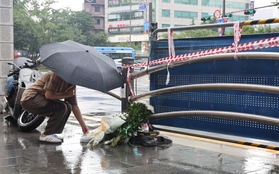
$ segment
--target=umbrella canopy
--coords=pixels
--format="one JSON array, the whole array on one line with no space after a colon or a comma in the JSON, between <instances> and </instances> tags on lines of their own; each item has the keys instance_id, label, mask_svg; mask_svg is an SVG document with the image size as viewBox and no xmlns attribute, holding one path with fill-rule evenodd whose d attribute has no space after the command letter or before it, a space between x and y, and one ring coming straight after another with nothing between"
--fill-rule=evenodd
<instances>
[{"instance_id":1,"label":"umbrella canopy","mask_svg":"<svg viewBox=\"0 0 279 174\"><path fill-rule=\"evenodd\" d=\"M117 69L115 63L112 59L101 53L91 46L87 46L70 40L69 41L52 43L44 45L40 48L41 63L51 70L67 82L73 84L104 92L114 89L122 85L122 78Z\"/></svg>"}]
</instances>

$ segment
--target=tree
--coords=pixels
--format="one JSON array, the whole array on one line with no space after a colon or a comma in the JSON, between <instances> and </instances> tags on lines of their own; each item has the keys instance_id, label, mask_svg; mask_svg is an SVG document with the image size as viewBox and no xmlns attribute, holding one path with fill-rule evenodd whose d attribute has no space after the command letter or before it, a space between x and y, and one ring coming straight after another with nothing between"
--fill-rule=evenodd
<instances>
[{"instance_id":1,"label":"tree","mask_svg":"<svg viewBox=\"0 0 279 174\"><path fill-rule=\"evenodd\" d=\"M269 23L268 25L252 26L243 26L242 31L242 35L251 34L259 34L268 33L279 32L279 27L274 27L273 29ZM233 35L234 33L235 32L231 31L227 33L225 34L227 35Z\"/></svg>"},{"instance_id":2,"label":"tree","mask_svg":"<svg viewBox=\"0 0 279 174\"><path fill-rule=\"evenodd\" d=\"M185 38L196 38L203 37L218 36L218 32L210 30L211 29L198 29L194 30L185 30L179 33L174 33L174 39ZM168 35L167 34L163 34L160 36L166 39L168 38Z\"/></svg>"},{"instance_id":3,"label":"tree","mask_svg":"<svg viewBox=\"0 0 279 174\"><path fill-rule=\"evenodd\" d=\"M22 1L18 0L14 0L13 3L14 9L13 13L14 17L14 48L17 49L26 49L32 52L33 51L35 50L32 43L36 40L36 28L38 27L35 21L31 18L30 19L30 14L27 8L26 7L29 2L28 0L24 0Z\"/></svg>"},{"instance_id":4,"label":"tree","mask_svg":"<svg viewBox=\"0 0 279 174\"><path fill-rule=\"evenodd\" d=\"M193 17L190 25L193 26L195 25L195 21Z\"/></svg>"},{"instance_id":5,"label":"tree","mask_svg":"<svg viewBox=\"0 0 279 174\"><path fill-rule=\"evenodd\" d=\"M51 7L55 2L55 0L14 0L14 34L15 38L14 42L15 48L20 50L24 48L32 52L38 53L41 46L47 43L54 42L60 42L68 40L72 40L80 43L93 46L102 44L104 46L109 44L108 37L106 33L102 33L97 35L92 35L91 32L94 27L94 20L92 14L85 11L75 12L71 11L69 8L59 9L54 9Z\"/></svg>"},{"instance_id":6,"label":"tree","mask_svg":"<svg viewBox=\"0 0 279 174\"><path fill-rule=\"evenodd\" d=\"M116 44L117 47L131 47L136 50L141 50L141 44L139 44L132 42L126 41L128 42L121 42Z\"/></svg>"},{"instance_id":7,"label":"tree","mask_svg":"<svg viewBox=\"0 0 279 174\"><path fill-rule=\"evenodd\" d=\"M101 32L97 34L92 34L87 38L87 42L85 44L93 46L109 46L113 45L108 41L108 34L104 32Z\"/></svg>"},{"instance_id":8,"label":"tree","mask_svg":"<svg viewBox=\"0 0 279 174\"><path fill-rule=\"evenodd\" d=\"M94 20L92 14L88 13L90 12L83 11L80 11L76 12L72 12L72 15L70 16L68 24L81 30L82 34L85 35L89 35L93 27L94 29Z\"/></svg>"}]
</instances>

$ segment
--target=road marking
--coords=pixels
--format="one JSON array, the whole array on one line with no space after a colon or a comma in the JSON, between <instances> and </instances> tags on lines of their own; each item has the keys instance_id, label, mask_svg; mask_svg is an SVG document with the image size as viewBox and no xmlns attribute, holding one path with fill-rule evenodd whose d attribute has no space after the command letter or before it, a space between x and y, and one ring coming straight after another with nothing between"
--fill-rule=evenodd
<instances>
[{"instance_id":1,"label":"road marking","mask_svg":"<svg viewBox=\"0 0 279 174\"><path fill-rule=\"evenodd\" d=\"M160 131L160 134L162 134L174 136L179 137L192 139L197 140L214 143L219 144L227 145L241 148L250 149L259 150L263 150L263 151L275 154L279 154L279 151L277 150L273 150L277 147L273 146L265 145L265 148L259 147L261 145L257 143L250 143L250 145L246 144L246 142L244 141L235 141L235 143L233 142L229 142L218 140L207 138L200 137L189 135L188 135L177 133L162 131ZM251 144L255 145L259 145L257 146L251 146Z\"/></svg>"}]
</instances>

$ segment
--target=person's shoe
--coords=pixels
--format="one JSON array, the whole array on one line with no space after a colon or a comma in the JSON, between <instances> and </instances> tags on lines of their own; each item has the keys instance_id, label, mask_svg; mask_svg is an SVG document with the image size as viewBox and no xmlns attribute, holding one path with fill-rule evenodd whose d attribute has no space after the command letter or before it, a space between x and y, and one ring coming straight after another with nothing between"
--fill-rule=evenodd
<instances>
[{"instance_id":1,"label":"person's shoe","mask_svg":"<svg viewBox=\"0 0 279 174\"><path fill-rule=\"evenodd\" d=\"M47 135L43 136L41 135L39 139L41 142L54 143L62 143L62 140L58 138L56 134L50 134L52 135Z\"/></svg>"},{"instance_id":2,"label":"person's shoe","mask_svg":"<svg viewBox=\"0 0 279 174\"><path fill-rule=\"evenodd\" d=\"M83 134L81 138L80 137L80 142L83 143L87 143L93 138L91 137L87 134Z\"/></svg>"},{"instance_id":3,"label":"person's shoe","mask_svg":"<svg viewBox=\"0 0 279 174\"><path fill-rule=\"evenodd\" d=\"M63 143L64 138L65 137L61 134L53 134L56 135L58 139L60 139Z\"/></svg>"}]
</instances>

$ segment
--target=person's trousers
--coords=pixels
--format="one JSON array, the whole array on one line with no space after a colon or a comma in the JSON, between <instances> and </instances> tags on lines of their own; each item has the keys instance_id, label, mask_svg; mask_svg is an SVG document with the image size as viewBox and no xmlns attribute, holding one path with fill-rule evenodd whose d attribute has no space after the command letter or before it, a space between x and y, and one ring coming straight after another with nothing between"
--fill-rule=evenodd
<instances>
[{"instance_id":1,"label":"person's trousers","mask_svg":"<svg viewBox=\"0 0 279 174\"><path fill-rule=\"evenodd\" d=\"M46 99L43 95L39 94L36 95L36 96L28 100L21 103L23 108L29 112L35 114L49 117L44 133L46 135L63 133L62 132L68 119L72 109L71 105L67 102L58 100L50 100Z\"/></svg>"}]
</instances>

